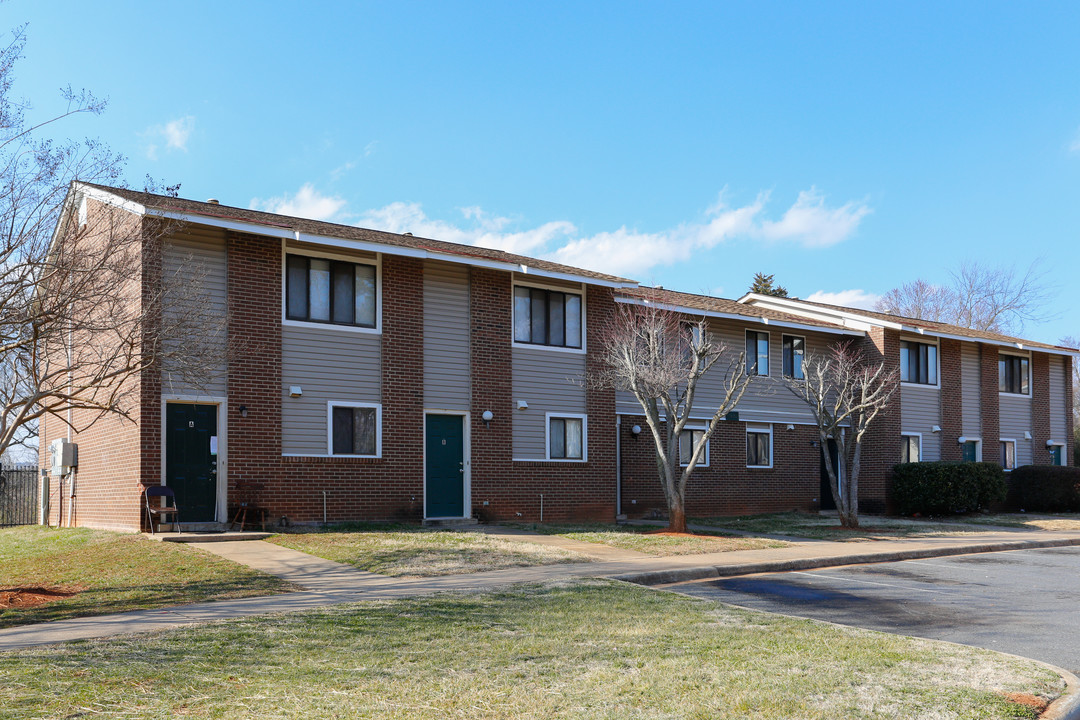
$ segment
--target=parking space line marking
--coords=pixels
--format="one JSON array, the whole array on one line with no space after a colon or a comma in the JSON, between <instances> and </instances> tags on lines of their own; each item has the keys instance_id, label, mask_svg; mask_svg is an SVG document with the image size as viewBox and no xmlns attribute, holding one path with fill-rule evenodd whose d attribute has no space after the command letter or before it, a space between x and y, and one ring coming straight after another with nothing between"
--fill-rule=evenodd
<instances>
[{"instance_id":1,"label":"parking space line marking","mask_svg":"<svg viewBox=\"0 0 1080 720\"><path fill-rule=\"evenodd\" d=\"M919 588L913 588L901 585L848 578L843 579L852 582L887 587L937 594L949 594L944 591ZM820 575L816 573L812 573L803 571L794 571L790 574L795 574L806 575L812 577L820 577L824 579L840 579L825 575Z\"/></svg>"}]
</instances>

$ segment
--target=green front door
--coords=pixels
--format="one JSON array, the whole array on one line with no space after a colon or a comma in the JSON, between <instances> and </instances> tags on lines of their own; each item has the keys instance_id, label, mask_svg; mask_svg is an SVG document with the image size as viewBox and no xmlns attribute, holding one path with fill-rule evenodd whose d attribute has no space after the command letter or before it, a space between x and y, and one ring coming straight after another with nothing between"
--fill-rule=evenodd
<instances>
[{"instance_id":1,"label":"green front door","mask_svg":"<svg viewBox=\"0 0 1080 720\"><path fill-rule=\"evenodd\" d=\"M975 462L977 457L977 441L966 441L963 445L963 461L968 462Z\"/></svg>"},{"instance_id":2,"label":"green front door","mask_svg":"<svg viewBox=\"0 0 1080 720\"><path fill-rule=\"evenodd\" d=\"M1052 465L1060 466L1063 465L1063 446L1059 445L1055 445L1050 447L1051 461Z\"/></svg>"},{"instance_id":3,"label":"green front door","mask_svg":"<svg viewBox=\"0 0 1080 720\"><path fill-rule=\"evenodd\" d=\"M197 522L214 522L217 496L217 406L185 403L167 403L166 411L166 485L174 490L179 511L180 523Z\"/></svg>"},{"instance_id":4,"label":"green front door","mask_svg":"<svg viewBox=\"0 0 1080 720\"><path fill-rule=\"evenodd\" d=\"M441 415L427 414L426 419L425 440L425 517L433 518L465 517L464 422L464 417L459 415Z\"/></svg>"}]
</instances>

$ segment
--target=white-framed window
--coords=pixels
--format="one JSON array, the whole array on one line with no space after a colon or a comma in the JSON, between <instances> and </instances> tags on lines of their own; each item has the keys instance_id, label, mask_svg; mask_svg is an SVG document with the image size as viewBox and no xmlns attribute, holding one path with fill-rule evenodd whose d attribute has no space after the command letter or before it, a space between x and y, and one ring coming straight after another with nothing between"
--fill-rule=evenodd
<instances>
[{"instance_id":1,"label":"white-framed window","mask_svg":"<svg viewBox=\"0 0 1080 720\"><path fill-rule=\"evenodd\" d=\"M372 403L362 403L342 401L328 401L328 453L335 456L381 457L381 405Z\"/></svg>"},{"instance_id":2,"label":"white-framed window","mask_svg":"<svg viewBox=\"0 0 1080 720\"><path fill-rule=\"evenodd\" d=\"M585 313L584 288L576 289L514 283L513 290L513 344L524 346L534 346L581 351L585 348Z\"/></svg>"},{"instance_id":3,"label":"white-framed window","mask_svg":"<svg viewBox=\"0 0 1080 720\"><path fill-rule=\"evenodd\" d=\"M934 344L905 340L900 341L900 360L901 382L924 385L938 386L938 346Z\"/></svg>"},{"instance_id":4,"label":"white-framed window","mask_svg":"<svg viewBox=\"0 0 1080 720\"><path fill-rule=\"evenodd\" d=\"M804 379L803 363L805 355L805 338L800 336L782 335L782 350L783 374L784 378Z\"/></svg>"},{"instance_id":5,"label":"white-framed window","mask_svg":"<svg viewBox=\"0 0 1080 720\"><path fill-rule=\"evenodd\" d=\"M900 463L915 463L920 462L921 456L921 434L917 433L901 433L900 456Z\"/></svg>"},{"instance_id":6,"label":"white-framed window","mask_svg":"<svg viewBox=\"0 0 1080 720\"><path fill-rule=\"evenodd\" d=\"M769 468L773 467L772 442L772 424L746 423L746 464L748 468Z\"/></svg>"},{"instance_id":7,"label":"white-framed window","mask_svg":"<svg viewBox=\"0 0 1080 720\"><path fill-rule=\"evenodd\" d=\"M1016 468L1016 441L1013 439L1000 439L1000 462L1004 470L1010 471Z\"/></svg>"},{"instance_id":8,"label":"white-framed window","mask_svg":"<svg viewBox=\"0 0 1080 720\"><path fill-rule=\"evenodd\" d=\"M313 324L345 330L361 332L379 332L381 328L381 273L378 261L306 249L301 251L283 247L282 258L282 323L287 324Z\"/></svg>"},{"instance_id":9,"label":"white-framed window","mask_svg":"<svg viewBox=\"0 0 1080 720\"><path fill-rule=\"evenodd\" d=\"M587 416L583 414L559 413L546 413L547 443L547 460L575 462L583 462L587 460Z\"/></svg>"},{"instance_id":10,"label":"white-framed window","mask_svg":"<svg viewBox=\"0 0 1080 720\"><path fill-rule=\"evenodd\" d=\"M1010 354L999 354L999 392L1005 394L1030 396L1030 361L1028 357Z\"/></svg>"},{"instance_id":11,"label":"white-framed window","mask_svg":"<svg viewBox=\"0 0 1080 720\"><path fill-rule=\"evenodd\" d=\"M746 370L748 375L768 376L770 374L769 367L769 332L746 330L745 355Z\"/></svg>"},{"instance_id":12,"label":"white-framed window","mask_svg":"<svg viewBox=\"0 0 1080 720\"><path fill-rule=\"evenodd\" d=\"M689 465L694 449L704 436L707 428L700 427L684 427L678 439L679 445L679 449L680 465L684 467ZM709 467L709 440L705 439L705 446L695 467Z\"/></svg>"}]
</instances>

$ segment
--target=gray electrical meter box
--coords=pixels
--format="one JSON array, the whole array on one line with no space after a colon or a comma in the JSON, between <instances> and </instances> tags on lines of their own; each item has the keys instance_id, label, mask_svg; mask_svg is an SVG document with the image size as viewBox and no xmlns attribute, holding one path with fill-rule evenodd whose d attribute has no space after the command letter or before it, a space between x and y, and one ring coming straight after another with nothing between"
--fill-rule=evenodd
<instances>
[{"instance_id":1,"label":"gray electrical meter box","mask_svg":"<svg viewBox=\"0 0 1080 720\"><path fill-rule=\"evenodd\" d=\"M77 444L69 442L65 439L58 439L49 444L52 464L51 473L55 476L65 476L78 466L78 451Z\"/></svg>"}]
</instances>

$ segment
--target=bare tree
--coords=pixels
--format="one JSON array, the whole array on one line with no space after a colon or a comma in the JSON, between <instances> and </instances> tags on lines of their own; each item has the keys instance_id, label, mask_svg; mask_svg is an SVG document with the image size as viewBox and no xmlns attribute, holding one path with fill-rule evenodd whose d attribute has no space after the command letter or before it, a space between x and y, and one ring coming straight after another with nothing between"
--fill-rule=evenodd
<instances>
[{"instance_id":1,"label":"bare tree","mask_svg":"<svg viewBox=\"0 0 1080 720\"><path fill-rule=\"evenodd\" d=\"M888 407L899 386L897 370L888 371L885 363L873 364L848 341L832 346L827 353L807 356L804 361L804 380L785 378L786 386L810 407L816 422L832 493L843 527L858 528L858 485L861 467L862 444L869 426L882 411ZM829 439L837 444L840 467L836 466L827 450Z\"/></svg>"},{"instance_id":2,"label":"bare tree","mask_svg":"<svg viewBox=\"0 0 1080 720\"><path fill-rule=\"evenodd\" d=\"M934 285L920 279L889 291L877 303L876 310L912 318L942 322L979 330L1005 333L1022 331L1025 323L1047 319L1052 315L1046 310L1055 290L1048 284L1046 274L1035 260L1022 274L1011 266L992 267L974 262L963 264L951 272L948 285Z\"/></svg>"},{"instance_id":3,"label":"bare tree","mask_svg":"<svg viewBox=\"0 0 1080 720\"><path fill-rule=\"evenodd\" d=\"M753 378L745 372L743 353L735 354L710 337L705 320L688 321L684 315L666 307L656 298L648 298L640 305L620 304L604 330L602 340L605 369L587 379L591 386L631 391L642 408L655 445L658 469L669 512L669 530L686 533L685 493L688 480L701 459L708 440L724 417L741 399ZM700 380L710 370L722 375L724 397L694 444L684 467L680 461L679 439L690 418Z\"/></svg>"},{"instance_id":4,"label":"bare tree","mask_svg":"<svg viewBox=\"0 0 1080 720\"><path fill-rule=\"evenodd\" d=\"M80 432L105 414L129 415L138 399L133 377L148 369L167 366L174 373L205 381L207 369L218 368L223 328L219 315L201 293L198 272L185 272L183 278L162 278L160 266L146 260L160 255L166 227L114 208L79 203L76 181L117 183L124 160L96 142L55 141L40 134L71 114L101 113L105 105L87 92L63 91L69 108L59 116L35 122L26 120L27 104L9 98L14 69L26 39L21 27L0 53L0 455L18 444L33 444L39 421L48 415Z\"/></svg>"},{"instance_id":5,"label":"bare tree","mask_svg":"<svg viewBox=\"0 0 1080 720\"><path fill-rule=\"evenodd\" d=\"M1073 404L1072 408L1074 424L1074 463L1080 465L1080 443L1080 364L1074 356L1071 363L1072 372ZM1080 338L1073 336L1066 336L1059 341L1061 345L1071 348L1080 348Z\"/></svg>"}]
</instances>

